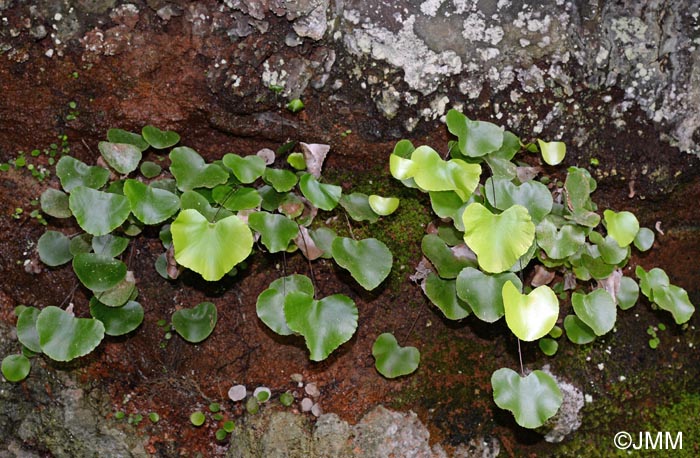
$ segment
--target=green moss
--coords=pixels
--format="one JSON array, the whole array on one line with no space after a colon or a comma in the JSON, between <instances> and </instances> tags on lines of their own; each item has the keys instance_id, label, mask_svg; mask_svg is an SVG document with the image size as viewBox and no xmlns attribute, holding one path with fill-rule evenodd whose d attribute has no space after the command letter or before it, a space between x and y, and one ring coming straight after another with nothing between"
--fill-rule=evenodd
<instances>
[{"instance_id":1,"label":"green moss","mask_svg":"<svg viewBox=\"0 0 700 458\"><path fill-rule=\"evenodd\" d=\"M375 194L387 197L397 197L401 200L398 209L392 214L381 218L375 223L357 222L350 219L350 224L354 235L357 239L373 237L385 243L394 257L392 271L386 283L393 289L397 289L409 274L413 273L413 267L421 257L420 243L427 225L431 219L430 206L426 196L406 187L388 175L382 166L366 172L352 173L334 170L326 172L326 182L335 184L352 183L352 189L346 189L345 193L360 192L368 195ZM341 207L338 207L338 218L328 226L339 234L337 235L349 236L349 228Z\"/></svg>"}]
</instances>

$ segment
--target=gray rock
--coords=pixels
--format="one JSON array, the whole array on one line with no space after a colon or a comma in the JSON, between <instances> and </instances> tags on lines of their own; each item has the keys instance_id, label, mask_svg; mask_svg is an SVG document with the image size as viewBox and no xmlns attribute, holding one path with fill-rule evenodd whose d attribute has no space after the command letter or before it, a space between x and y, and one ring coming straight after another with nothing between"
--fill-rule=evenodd
<instances>
[{"instance_id":1,"label":"gray rock","mask_svg":"<svg viewBox=\"0 0 700 458\"><path fill-rule=\"evenodd\" d=\"M575 431L581 426L581 414L580 412L584 405L584 396L582 391L572 384L557 377L549 371L549 367L544 367L543 371L551 375L556 381L562 393L563 401L556 415L549 420L543 427L547 431L544 437L547 442L554 443L560 443L566 436Z\"/></svg>"},{"instance_id":2,"label":"gray rock","mask_svg":"<svg viewBox=\"0 0 700 458\"><path fill-rule=\"evenodd\" d=\"M100 393L88 393L75 382L68 372L61 371L55 372L44 369L42 358L32 359L32 367L29 377L20 383L0 382L0 457L36 457L35 452L48 452L55 457L148 457L143 445L144 438L121 431L110 421L105 418L107 403ZM18 345L11 335L12 330L0 321L0 355L7 355L17 350Z\"/></svg>"},{"instance_id":3,"label":"gray rock","mask_svg":"<svg viewBox=\"0 0 700 458\"><path fill-rule=\"evenodd\" d=\"M404 413L392 411L378 405L365 415L357 425L351 426L334 414L322 414L313 426L307 416L284 411L265 410L256 415L249 415L241 420L231 436L231 447L226 456L230 458L304 457L365 458L413 457L437 458L448 457L440 446L429 447L429 432L413 412ZM485 440L459 449L462 457L490 457L483 450L493 450L493 443ZM496 440L495 450L497 454L498 444Z\"/></svg>"}]
</instances>

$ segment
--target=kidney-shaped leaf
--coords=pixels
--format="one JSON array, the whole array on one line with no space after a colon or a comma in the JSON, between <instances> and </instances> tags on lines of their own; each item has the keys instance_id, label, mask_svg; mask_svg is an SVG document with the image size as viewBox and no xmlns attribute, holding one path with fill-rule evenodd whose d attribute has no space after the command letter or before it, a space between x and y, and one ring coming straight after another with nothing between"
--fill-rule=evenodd
<instances>
[{"instance_id":1,"label":"kidney-shaped leaf","mask_svg":"<svg viewBox=\"0 0 700 458\"><path fill-rule=\"evenodd\" d=\"M556 165L560 163L564 158L566 154L566 147L565 143L557 141L549 142L545 142L539 139L538 138L538 143L543 160L549 165Z\"/></svg>"},{"instance_id":2,"label":"kidney-shaped leaf","mask_svg":"<svg viewBox=\"0 0 700 458\"><path fill-rule=\"evenodd\" d=\"M340 204L346 211L351 218L356 221L369 221L371 224L379 220L378 215L372 208L369 202L369 198L365 193L354 192L350 194L343 194L339 201Z\"/></svg>"},{"instance_id":3,"label":"kidney-shaped leaf","mask_svg":"<svg viewBox=\"0 0 700 458\"><path fill-rule=\"evenodd\" d=\"M373 238L356 241L350 238L336 237L332 243L332 255L337 264L348 270L356 281L367 290L371 290L377 287L388 275L391 270L393 259L392 254L383 242Z\"/></svg>"},{"instance_id":4,"label":"kidney-shaped leaf","mask_svg":"<svg viewBox=\"0 0 700 458\"><path fill-rule=\"evenodd\" d=\"M39 256L42 262L49 266L58 266L66 263L71 260L73 256L70 251L70 239L61 232L53 231L48 230L38 239L37 246Z\"/></svg>"},{"instance_id":5,"label":"kidney-shaped leaf","mask_svg":"<svg viewBox=\"0 0 700 458\"><path fill-rule=\"evenodd\" d=\"M585 242L585 231L580 226L568 224L564 224L558 231L554 222L549 218L545 218L537 225L536 232L536 238L538 246L543 249L548 256L553 259L564 259L576 253Z\"/></svg>"},{"instance_id":6,"label":"kidney-shaped leaf","mask_svg":"<svg viewBox=\"0 0 700 458\"><path fill-rule=\"evenodd\" d=\"M173 131L163 131L153 126L147 125L142 128L142 138L155 149L163 149L176 145L180 140L180 135Z\"/></svg>"},{"instance_id":7,"label":"kidney-shaped leaf","mask_svg":"<svg viewBox=\"0 0 700 458\"><path fill-rule=\"evenodd\" d=\"M559 302L557 296L549 287L544 285L537 288L526 295L520 293L518 289L511 281L507 281L502 288L502 294L507 325L518 338L524 341L534 341L548 334L556 323L559 312Z\"/></svg>"},{"instance_id":8,"label":"kidney-shaped leaf","mask_svg":"<svg viewBox=\"0 0 700 458\"><path fill-rule=\"evenodd\" d=\"M616 319L616 305L611 295L605 289L597 289L588 294L584 294L576 292L572 294L571 301L576 314L596 335L601 336L613 329Z\"/></svg>"},{"instance_id":9,"label":"kidney-shaped leaf","mask_svg":"<svg viewBox=\"0 0 700 458\"><path fill-rule=\"evenodd\" d=\"M641 266L637 266L635 272L640 281L640 287L643 294L652 301L654 301L653 290L662 287L670 285L670 279L663 269L659 268L653 268L648 272Z\"/></svg>"},{"instance_id":10,"label":"kidney-shaped leaf","mask_svg":"<svg viewBox=\"0 0 700 458\"><path fill-rule=\"evenodd\" d=\"M266 168L263 174L263 180L274 188L278 192L288 192L297 184L298 180L297 175L290 171L282 169Z\"/></svg>"},{"instance_id":11,"label":"kidney-shaped leaf","mask_svg":"<svg viewBox=\"0 0 700 458\"><path fill-rule=\"evenodd\" d=\"M298 234L298 224L283 215L264 212L256 212L248 215L248 222L251 228L260 233L262 242L270 253L274 253L287 250L289 244Z\"/></svg>"},{"instance_id":12,"label":"kidney-shaped leaf","mask_svg":"<svg viewBox=\"0 0 700 458\"><path fill-rule=\"evenodd\" d=\"M278 334L283 335L290 335L294 332L288 327L284 313L284 304L286 296L290 293L295 291L299 291L313 297L314 293L313 285L310 279L303 275L294 274L289 276L283 277L273 281L266 290L261 293L258 297L256 305L256 311L259 318L272 330Z\"/></svg>"},{"instance_id":13,"label":"kidney-shaped leaf","mask_svg":"<svg viewBox=\"0 0 700 458\"><path fill-rule=\"evenodd\" d=\"M652 290L654 301L661 309L671 312L677 324L682 324L688 321L692 316L695 310L689 299L687 292L682 288L675 285L669 285L656 288Z\"/></svg>"},{"instance_id":14,"label":"kidney-shaped leaf","mask_svg":"<svg viewBox=\"0 0 700 458\"><path fill-rule=\"evenodd\" d=\"M495 322L505 314L502 291L505 283L509 281L515 285L519 291L522 286L521 282L517 276L511 272L492 275L486 274L476 269L469 267L465 267L459 274L456 281L457 295L467 303L477 317L483 321L491 323Z\"/></svg>"},{"instance_id":15,"label":"kidney-shaped leaf","mask_svg":"<svg viewBox=\"0 0 700 458\"><path fill-rule=\"evenodd\" d=\"M95 298L90 299L90 312L92 316L102 322L105 328L105 334L112 336L118 336L126 334L136 329L142 323L144 316L144 311L141 305L135 301L129 301L125 304L119 307L111 307L103 304Z\"/></svg>"},{"instance_id":16,"label":"kidney-shaped leaf","mask_svg":"<svg viewBox=\"0 0 700 458\"><path fill-rule=\"evenodd\" d=\"M381 216L386 216L392 214L398 208L399 204L399 199L395 197L384 197L376 195L369 195L368 201L370 206L374 212Z\"/></svg>"},{"instance_id":17,"label":"kidney-shaped leaf","mask_svg":"<svg viewBox=\"0 0 700 458\"><path fill-rule=\"evenodd\" d=\"M53 188L48 188L41 194L40 201L42 211L47 214L56 218L66 218L72 216L69 206L69 200L68 195L61 191Z\"/></svg>"},{"instance_id":18,"label":"kidney-shaped leaf","mask_svg":"<svg viewBox=\"0 0 700 458\"><path fill-rule=\"evenodd\" d=\"M620 279L619 291L618 289L616 296L618 304L621 310L626 310L634 306L638 300L639 292L639 287L635 281L631 278L625 276Z\"/></svg>"},{"instance_id":19,"label":"kidney-shaped leaf","mask_svg":"<svg viewBox=\"0 0 700 458\"><path fill-rule=\"evenodd\" d=\"M533 242L535 234L535 227L526 208L519 205L514 205L499 215L492 214L486 207L478 203L468 205L462 216L465 229L464 238L467 245L476 253L479 266L484 270L491 273L499 273L511 268L520 257L527 253Z\"/></svg>"},{"instance_id":20,"label":"kidney-shaped leaf","mask_svg":"<svg viewBox=\"0 0 700 458\"><path fill-rule=\"evenodd\" d=\"M94 253L78 253L73 260L73 268L76 274L83 285L94 292L102 292L114 287L126 278L127 266L121 261L108 256Z\"/></svg>"},{"instance_id":21,"label":"kidney-shaped leaf","mask_svg":"<svg viewBox=\"0 0 700 458\"><path fill-rule=\"evenodd\" d=\"M91 243L92 250L97 254L113 257L119 256L127 247L129 243L129 238L117 236L111 234L107 234L102 236L93 237Z\"/></svg>"},{"instance_id":22,"label":"kidney-shaped leaf","mask_svg":"<svg viewBox=\"0 0 700 458\"><path fill-rule=\"evenodd\" d=\"M422 287L427 297L442 311L446 318L453 320L459 320L468 316L470 312L469 305L457 296L455 280L443 279L434 273L430 272L422 285Z\"/></svg>"},{"instance_id":23,"label":"kidney-shaped leaf","mask_svg":"<svg viewBox=\"0 0 700 458\"><path fill-rule=\"evenodd\" d=\"M416 347L400 347L395 337L390 333L382 333L375 341L372 348L372 354L375 359L375 367L384 377L393 378L413 373L418 367L420 360L420 353Z\"/></svg>"},{"instance_id":24,"label":"kidney-shaped leaf","mask_svg":"<svg viewBox=\"0 0 700 458\"><path fill-rule=\"evenodd\" d=\"M129 132L125 130L116 128L110 128L107 133L107 138L109 142L116 143L121 143L130 144L136 146L141 152L146 150L150 145L145 141L141 135L135 133Z\"/></svg>"},{"instance_id":25,"label":"kidney-shaped leaf","mask_svg":"<svg viewBox=\"0 0 700 458\"><path fill-rule=\"evenodd\" d=\"M580 318L575 315L568 315L564 320L564 326L567 336L571 342L581 345L589 343L596 339L596 335L592 329L583 322Z\"/></svg>"},{"instance_id":26,"label":"kidney-shaped leaf","mask_svg":"<svg viewBox=\"0 0 700 458\"><path fill-rule=\"evenodd\" d=\"M215 305L210 302L203 302L190 309L186 308L178 310L172 315L172 323L176 332L189 342L194 343L200 342L207 338L213 330L217 322L217 311Z\"/></svg>"},{"instance_id":27,"label":"kidney-shaped leaf","mask_svg":"<svg viewBox=\"0 0 700 458\"><path fill-rule=\"evenodd\" d=\"M411 160L415 165L415 174L413 178L418 186L425 191L455 191L462 200L466 201L478 186L482 167L478 164L471 164L459 159L452 159L445 162L436 151L427 146L421 146L412 153Z\"/></svg>"},{"instance_id":28,"label":"kidney-shaped leaf","mask_svg":"<svg viewBox=\"0 0 700 458\"><path fill-rule=\"evenodd\" d=\"M206 164L203 158L194 150L188 147L179 147L173 149L170 154L171 163L170 170L176 180L178 189L182 191L188 191L199 187L212 188L217 185L225 183L228 179L229 175L223 168L215 164Z\"/></svg>"},{"instance_id":29,"label":"kidney-shaped leaf","mask_svg":"<svg viewBox=\"0 0 700 458\"><path fill-rule=\"evenodd\" d=\"M135 170L142 158L141 150L136 145L125 143L115 143L102 141L98 143L98 148L106 162L115 170L122 175L126 175Z\"/></svg>"},{"instance_id":30,"label":"kidney-shaped leaf","mask_svg":"<svg viewBox=\"0 0 700 458\"><path fill-rule=\"evenodd\" d=\"M89 166L77 159L67 155L61 157L56 165L56 174L59 178L62 186L65 191L70 192L75 188L79 186L84 186L96 189L101 187L106 183L109 178L109 171L105 168L97 166Z\"/></svg>"},{"instance_id":31,"label":"kidney-shaped leaf","mask_svg":"<svg viewBox=\"0 0 700 458\"><path fill-rule=\"evenodd\" d=\"M339 294L326 297L320 301L301 291L294 291L286 295L284 307L285 318L290 329L295 332L304 336L307 347L310 352L310 359L314 361L321 361L327 358L330 353L351 338L357 327L358 311L354 302L346 296Z\"/></svg>"},{"instance_id":32,"label":"kidney-shaped leaf","mask_svg":"<svg viewBox=\"0 0 700 458\"><path fill-rule=\"evenodd\" d=\"M446 120L447 125L450 132L458 137L459 148L464 155L472 157L480 157L500 149L502 145L504 133L502 128L490 122L478 121L473 121L469 119L463 114L455 110L450 110L447 115Z\"/></svg>"},{"instance_id":33,"label":"kidney-shaped leaf","mask_svg":"<svg viewBox=\"0 0 700 458\"><path fill-rule=\"evenodd\" d=\"M500 368L492 374L491 383L493 390L494 402L501 408L511 411L519 425L526 428L536 428L541 426L550 418L555 415L562 403L563 399L562 393L555 380L545 372L537 370L523 377L509 368Z\"/></svg>"},{"instance_id":34,"label":"kidney-shaped leaf","mask_svg":"<svg viewBox=\"0 0 700 458\"><path fill-rule=\"evenodd\" d=\"M77 221L81 228L90 234L97 236L104 235L111 232L122 224L127 218L131 211L129 201L126 197L122 195L104 192L83 186L78 186L72 190L69 199L69 206Z\"/></svg>"},{"instance_id":35,"label":"kidney-shaped leaf","mask_svg":"<svg viewBox=\"0 0 700 458\"><path fill-rule=\"evenodd\" d=\"M39 313L36 323L37 331L42 352L56 361L68 361L86 355L96 348L104 337L104 326L102 322L96 319L75 318L72 314L54 306L48 306Z\"/></svg>"},{"instance_id":36,"label":"kidney-shaped leaf","mask_svg":"<svg viewBox=\"0 0 700 458\"><path fill-rule=\"evenodd\" d=\"M626 247L633 242L640 229L639 223L636 217L631 212L623 211L617 213L611 210L604 210L604 219L608 233L618 244L621 247Z\"/></svg>"},{"instance_id":37,"label":"kidney-shaped leaf","mask_svg":"<svg viewBox=\"0 0 700 458\"><path fill-rule=\"evenodd\" d=\"M223 163L232 170L237 179L242 183L251 183L262 176L266 168L266 165L264 159L256 155L252 155L244 157L231 153L229 153L223 156Z\"/></svg>"},{"instance_id":38,"label":"kidney-shaped leaf","mask_svg":"<svg viewBox=\"0 0 700 458\"><path fill-rule=\"evenodd\" d=\"M253 244L253 237L249 228L241 219L234 215L222 219L214 223L209 222L205 217L196 210L182 210L172 224L171 230L176 259L178 263L202 275L205 280L212 281L217 281L251 253Z\"/></svg>"},{"instance_id":39,"label":"kidney-shaped leaf","mask_svg":"<svg viewBox=\"0 0 700 458\"><path fill-rule=\"evenodd\" d=\"M494 207L501 210L506 210L512 206L517 204L527 208L532 218L536 222L541 221L545 216L551 212L553 204L553 199L551 193L545 185L537 181L529 181L520 185L516 185L509 180L505 179L497 179L489 178L484 185L486 196L489 202Z\"/></svg>"},{"instance_id":40,"label":"kidney-shaped leaf","mask_svg":"<svg viewBox=\"0 0 700 458\"><path fill-rule=\"evenodd\" d=\"M307 173L300 178L299 185L303 195L318 208L323 210L330 211L336 207L342 194L342 188L339 186L321 183L312 175Z\"/></svg>"},{"instance_id":41,"label":"kidney-shaped leaf","mask_svg":"<svg viewBox=\"0 0 700 458\"><path fill-rule=\"evenodd\" d=\"M128 199L134 215L144 224L153 225L164 221L176 213L180 206L180 199L174 194L163 189L154 188L136 180L130 179L124 183L124 193Z\"/></svg>"}]
</instances>

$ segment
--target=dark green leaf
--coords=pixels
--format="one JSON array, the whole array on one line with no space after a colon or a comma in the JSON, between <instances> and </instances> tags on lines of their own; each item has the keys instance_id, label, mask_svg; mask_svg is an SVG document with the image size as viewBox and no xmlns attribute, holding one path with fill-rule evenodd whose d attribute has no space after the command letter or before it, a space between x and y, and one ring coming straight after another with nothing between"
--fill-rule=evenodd
<instances>
[{"instance_id":1,"label":"dark green leaf","mask_svg":"<svg viewBox=\"0 0 700 458\"><path fill-rule=\"evenodd\" d=\"M36 325L42 352L56 361L68 361L86 355L96 348L104 337L104 326L101 321L94 319L75 318L72 314L53 306L48 306L41 311L37 319Z\"/></svg>"},{"instance_id":2,"label":"dark green leaf","mask_svg":"<svg viewBox=\"0 0 700 458\"><path fill-rule=\"evenodd\" d=\"M69 262L73 257L70 251L70 239L62 233L55 231L46 231L39 239L37 245L39 256L42 262L50 266L58 266Z\"/></svg>"},{"instance_id":3,"label":"dark green leaf","mask_svg":"<svg viewBox=\"0 0 700 458\"><path fill-rule=\"evenodd\" d=\"M210 302L203 302L191 309L185 308L176 311L172 316L172 323L176 332L189 342L194 343L199 343L208 337L213 330L217 322L217 311L215 305Z\"/></svg>"}]
</instances>

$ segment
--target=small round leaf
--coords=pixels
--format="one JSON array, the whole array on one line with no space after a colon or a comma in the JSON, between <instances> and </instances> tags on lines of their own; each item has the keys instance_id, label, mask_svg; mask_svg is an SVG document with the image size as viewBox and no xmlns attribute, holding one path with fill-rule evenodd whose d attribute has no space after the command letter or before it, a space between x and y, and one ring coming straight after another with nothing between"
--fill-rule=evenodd
<instances>
[{"instance_id":1,"label":"small round leaf","mask_svg":"<svg viewBox=\"0 0 700 458\"><path fill-rule=\"evenodd\" d=\"M635 305L639 296L639 288L636 282L632 278L623 276L620 280L620 285L616 297L617 295L618 306L623 310L627 310Z\"/></svg>"},{"instance_id":2,"label":"small round leaf","mask_svg":"<svg viewBox=\"0 0 700 458\"><path fill-rule=\"evenodd\" d=\"M442 311L446 318L453 320L459 320L468 316L470 312L469 305L458 297L456 291L455 280L443 279L431 271L425 281L423 288L427 297Z\"/></svg>"},{"instance_id":3,"label":"small round leaf","mask_svg":"<svg viewBox=\"0 0 700 458\"><path fill-rule=\"evenodd\" d=\"M633 242L636 248L641 251L646 251L650 249L653 245L655 238L655 234L651 229L647 228L640 228Z\"/></svg>"},{"instance_id":4,"label":"small round leaf","mask_svg":"<svg viewBox=\"0 0 700 458\"><path fill-rule=\"evenodd\" d=\"M549 165L558 165L564 158L566 154L566 147L565 143L557 141L551 142L545 142L539 139L537 141L540 149L543 160Z\"/></svg>"},{"instance_id":5,"label":"small round leaf","mask_svg":"<svg viewBox=\"0 0 700 458\"><path fill-rule=\"evenodd\" d=\"M583 294L576 292L572 293L571 301L575 312L578 317L599 336L603 335L610 331L614 326L616 319L616 307L613 299L608 292L603 289L597 289L588 294Z\"/></svg>"},{"instance_id":6,"label":"small round leaf","mask_svg":"<svg viewBox=\"0 0 700 458\"><path fill-rule=\"evenodd\" d=\"M26 356L18 354L13 355L9 355L4 358L0 367L0 369L5 379L10 382L18 382L24 380L29 374L31 367L30 361Z\"/></svg>"},{"instance_id":7,"label":"small round leaf","mask_svg":"<svg viewBox=\"0 0 700 458\"><path fill-rule=\"evenodd\" d=\"M42 211L47 214L56 218L66 218L72 216L69 206L69 200L68 195L61 191L53 188L48 188L41 194L40 201Z\"/></svg>"},{"instance_id":8,"label":"small round leaf","mask_svg":"<svg viewBox=\"0 0 700 458\"><path fill-rule=\"evenodd\" d=\"M456 281L457 295L468 304L471 309L476 316L483 321L493 323L502 317L505 313L502 291L505 283L509 281L513 283L519 291L522 287L520 279L514 274L509 272L493 275L489 275L470 267L466 267L460 273Z\"/></svg>"},{"instance_id":9,"label":"small round leaf","mask_svg":"<svg viewBox=\"0 0 700 458\"><path fill-rule=\"evenodd\" d=\"M182 191L189 191L199 187L212 188L227 181L229 176L225 169L216 164L206 164L203 158L194 150L188 147L177 147L172 150L169 156L171 161L170 170L176 180L178 189Z\"/></svg>"},{"instance_id":10,"label":"small round leaf","mask_svg":"<svg viewBox=\"0 0 700 458\"><path fill-rule=\"evenodd\" d=\"M58 266L69 262L73 257L70 251L70 239L61 232L53 231L48 230L39 239L37 245L39 256L42 262L50 266Z\"/></svg>"},{"instance_id":11,"label":"small round leaf","mask_svg":"<svg viewBox=\"0 0 700 458\"><path fill-rule=\"evenodd\" d=\"M583 345L591 342L596 339L596 335L592 329L583 322L580 318L575 315L568 315L564 320L564 327L568 338L572 342L579 345Z\"/></svg>"},{"instance_id":12,"label":"small round leaf","mask_svg":"<svg viewBox=\"0 0 700 458\"><path fill-rule=\"evenodd\" d=\"M342 188L339 186L321 183L312 175L306 172L301 178L299 182L299 186L303 195L318 208L327 211L333 210L337 205L342 194Z\"/></svg>"},{"instance_id":13,"label":"small round leaf","mask_svg":"<svg viewBox=\"0 0 700 458\"><path fill-rule=\"evenodd\" d=\"M83 186L95 189L99 188L106 184L109 178L109 171L105 168L97 166L89 166L82 162L70 156L61 156L56 165L56 174L59 178L62 186L65 191L70 192L76 187Z\"/></svg>"}]
</instances>

